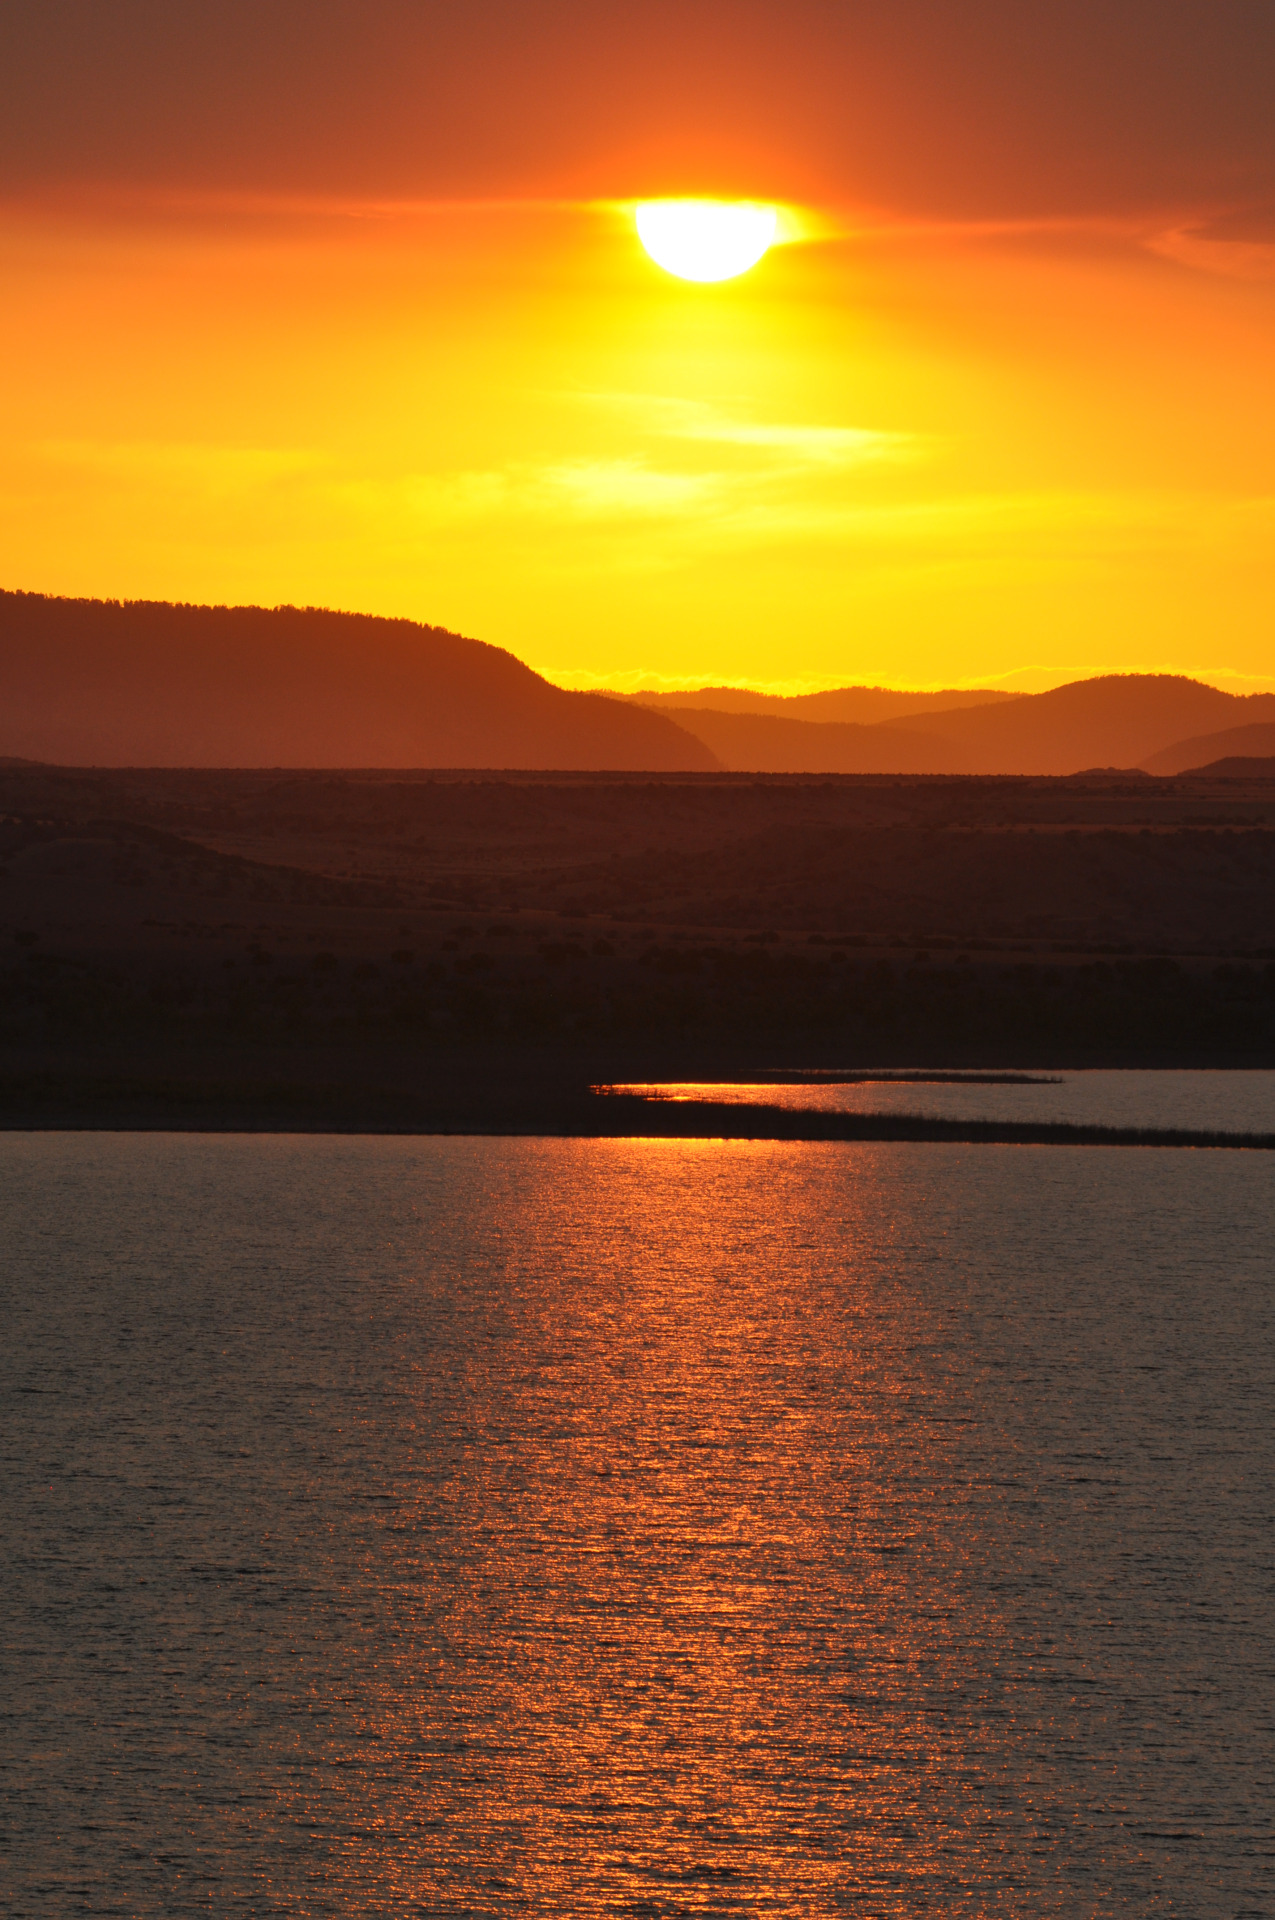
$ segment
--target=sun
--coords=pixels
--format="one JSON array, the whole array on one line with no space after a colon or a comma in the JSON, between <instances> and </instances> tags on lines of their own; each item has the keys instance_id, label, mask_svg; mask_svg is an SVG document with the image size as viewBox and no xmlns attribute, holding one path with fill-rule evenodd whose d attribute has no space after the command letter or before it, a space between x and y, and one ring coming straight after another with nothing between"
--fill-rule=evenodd
<instances>
[{"instance_id":1,"label":"sun","mask_svg":"<svg viewBox=\"0 0 1275 1920\"><path fill-rule=\"evenodd\" d=\"M775 240L778 221L777 208L755 203L692 199L671 199L639 203L635 213L637 233L648 255L667 272L689 281L712 283L736 277L757 264Z\"/></svg>"}]
</instances>

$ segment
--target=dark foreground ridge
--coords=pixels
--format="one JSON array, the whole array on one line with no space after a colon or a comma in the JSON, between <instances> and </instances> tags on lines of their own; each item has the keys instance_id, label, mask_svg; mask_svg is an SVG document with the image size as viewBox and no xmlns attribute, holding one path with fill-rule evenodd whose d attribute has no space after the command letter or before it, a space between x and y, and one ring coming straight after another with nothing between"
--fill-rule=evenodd
<instances>
[{"instance_id":1,"label":"dark foreground ridge","mask_svg":"<svg viewBox=\"0 0 1275 1920\"><path fill-rule=\"evenodd\" d=\"M884 1118L623 1108L591 1097L590 1086L773 1078L776 1069L1056 1071L1089 1067L1275 1067L1275 780L1085 776L1072 780L543 775L95 770L0 766L0 1124L447 1132L694 1133L764 1138L1097 1139L1097 1135Z\"/></svg>"}]
</instances>

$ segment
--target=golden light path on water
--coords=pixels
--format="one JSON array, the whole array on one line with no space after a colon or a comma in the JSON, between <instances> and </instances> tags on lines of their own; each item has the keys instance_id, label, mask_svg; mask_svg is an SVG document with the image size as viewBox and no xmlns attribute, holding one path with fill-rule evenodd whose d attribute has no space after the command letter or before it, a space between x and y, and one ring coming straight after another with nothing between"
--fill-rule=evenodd
<instances>
[{"instance_id":1,"label":"golden light path on water","mask_svg":"<svg viewBox=\"0 0 1275 1920\"><path fill-rule=\"evenodd\" d=\"M13 1666L4 1808L15 1911L351 1915L698 1914L1186 1915L1211 1920L1271 1906L1269 1488L1275 1478L1267 1156L1093 1150L645 1141L12 1135L0 1168L8 1274L0 1378L12 1409L0 1511L11 1560L0 1625L23 1657Z\"/></svg>"}]
</instances>

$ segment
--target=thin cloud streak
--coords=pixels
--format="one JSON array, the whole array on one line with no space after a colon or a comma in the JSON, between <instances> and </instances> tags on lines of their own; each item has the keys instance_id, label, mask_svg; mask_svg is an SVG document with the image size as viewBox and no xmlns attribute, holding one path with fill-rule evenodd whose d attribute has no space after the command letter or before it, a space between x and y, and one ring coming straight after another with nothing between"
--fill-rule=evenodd
<instances>
[{"instance_id":1,"label":"thin cloud streak","mask_svg":"<svg viewBox=\"0 0 1275 1920\"><path fill-rule=\"evenodd\" d=\"M816 466L853 466L869 462L915 460L932 448L933 443L916 434L877 429L809 423L774 423L738 418L708 404L672 396L641 393L590 393L561 396L630 415L635 429L649 437L712 445L736 446L797 457L798 463Z\"/></svg>"},{"instance_id":2,"label":"thin cloud streak","mask_svg":"<svg viewBox=\"0 0 1275 1920\"><path fill-rule=\"evenodd\" d=\"M1150 252L1197 271L1236 280L1266 284L1275 283L1275 242L1213 237L1201 227L1179 226L1154 234L1145 243Z\"/></svg>"},{"instance_id":3,"label":"thin cloud streak","mask_svg":"<svg viewBox=\"0 0 1275 1920\"><path fill-rule=\"evenodd\" d=\"M1268 519L1275 534L1275 494L1229 498L1176 492L1055 491L965 494L889 503L793 496L789 482L802 468L766 465L750 470L671 471L633 458L585 458L432 474L338 476L328 455L308 448L258 448L192 444L55 441L32 448L46 468L112 475L120 484L253 495L281 480L293 481L316 498L440 527L573 518L581 523L641 521L634 534L647 543L652 523L664 522L661 535L673 550L711 548L725 543L782 544L794 539L856 543L885 549L1000 550L1020 559L1035 553L1067 551L1180 551L1183 541L1214 547L1237 528ZM805 436L854 430L776 428L778 451L805 447ZM705 440L736 443L736 426L711 424ZM771 452L777 443L739 428L745 446ZM816 470L842 463L819 454L808 462Z\"/></svg>"}]
</instances>

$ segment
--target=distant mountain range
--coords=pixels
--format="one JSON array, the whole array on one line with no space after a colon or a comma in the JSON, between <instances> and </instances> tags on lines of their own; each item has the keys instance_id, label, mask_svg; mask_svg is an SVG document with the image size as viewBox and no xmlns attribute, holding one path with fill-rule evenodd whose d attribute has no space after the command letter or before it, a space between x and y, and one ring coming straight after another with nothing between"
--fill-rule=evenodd
<instances>
[{"instance_id":1,"label":"distant mountain range","mask_svg":"<svg viewBox=\"0 0 1275 1920\"><path fill-rule=\"evenodd\" d=\"M790 699L729 688L628 698L556 688L503 649L409 621L287 607L274 610L67 599L0 591L0 755L81 765L509 768L635 771L1066 775L1103 767L1172 775L1227 759L1275 756L1275 694L1232 695L1180 675L1115 675L1083 680L1035 696L947 690L926 695L855 686Z\"/></svg>"},{"instance_id":2,"label":"distant mountain range","mask_svg":"<svg viewBox=\"0 0 1275 1920\"><path fill-rule=\"evenodd\" d=\"M1256 780L1275 781L1275 755L1265 756L1228 756L1199 768L1184 770L1214 778L1250 781Z\"/></svg>"},{"instance_id":3,"label":"distant mountain range","mask_svg":"<svg viewBox=\"0 0 1275 1920\"><path fill-rule=\"evenodd\" d=\"M721 713L762 715L815 722L845 722L874 725L919 714L942 712L1020 699L1017 693L989 690L956 689L928 692L913 692L873 686L852 686L793 696L776 696L744 688L716 687L667 694L645 693L633 696L637 703L661 710L710 709Z\"/></svg>"},{"instance_id":4,"label":"distant mountain range","mask_svg":"<svg viewBox=\"0 0 1275 1920\"><path fill-rule=\"evenodd\" d=\"M914 697L947 705L889 711L889 717L871 723L806 719L806 701L769 702L766 712L733 712L659 702L659 710L705 741L725 767L737 770L812 772L1063 775L1097 767L1137 768L1163 774L1181 772L1227 755L1275 753L1275 694L1235 696L1180 675L1112 675L1075 682L1041 694L1008 696L972 705L968 694L950 693ZM855 698L871 689L846 689Z\"/></svg>"},{"instance_id":5,"label":"distant mountain range","mask_svg":"<svg viewBox=\"0 0 1275 1920\"><path fill-rule=\"evenodd\" d=\"M1162 775L1172 775L1180 772L1199 769L1224 760L1243 758L1251 762L1275 756L1275 717L1269 720L1229 727L1219 731L1182 740L1148 757L1144 764L1147 771Z\"/></svg>"}]
</instances>

